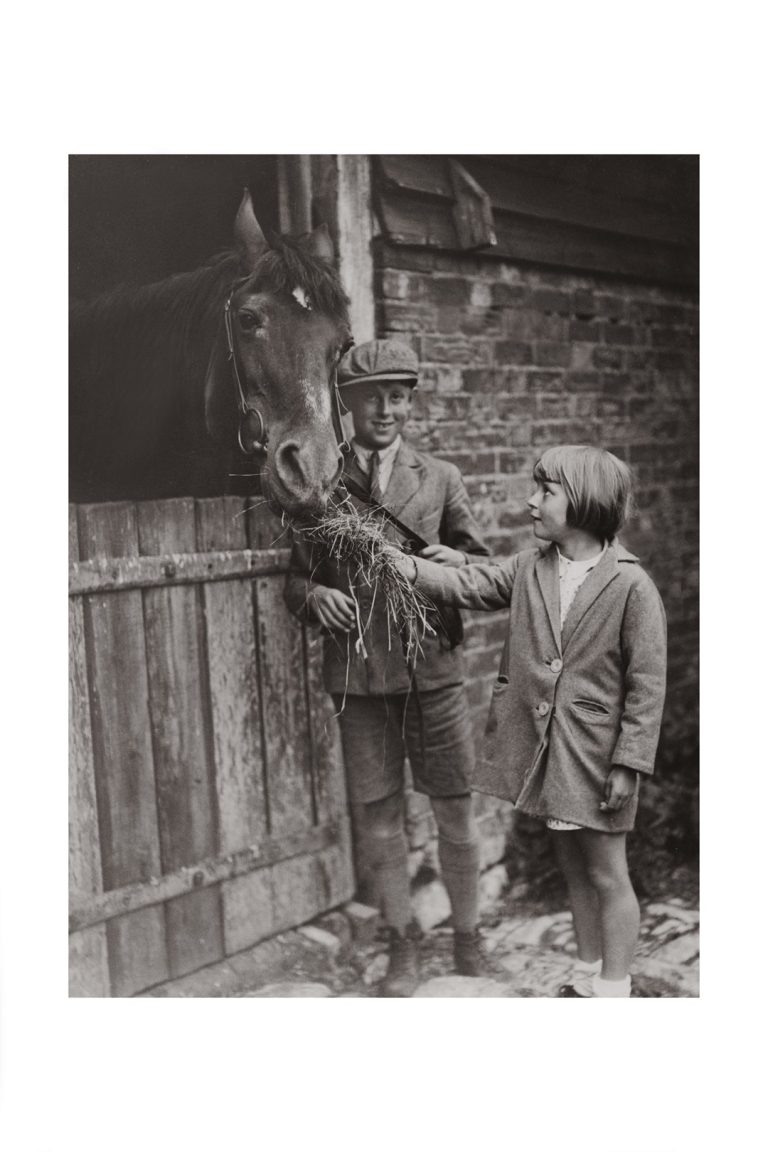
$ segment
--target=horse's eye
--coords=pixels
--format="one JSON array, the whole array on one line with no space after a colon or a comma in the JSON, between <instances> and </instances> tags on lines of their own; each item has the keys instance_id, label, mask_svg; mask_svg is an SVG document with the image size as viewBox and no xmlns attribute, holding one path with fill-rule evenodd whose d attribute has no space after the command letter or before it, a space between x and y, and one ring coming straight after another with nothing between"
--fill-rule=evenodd
<instances>
[{"instance_id":1,"label":"horse's eye","mask_svg":"<svg viewBox=\"0 0 768 1152\"><path fill-rule=\"evenodd\" d=\"M255 313L248 311L242 311L238 313L238 324L242 331L249 331L254 329L260 325L260 319Z\"/></svg>"}]
</instances>

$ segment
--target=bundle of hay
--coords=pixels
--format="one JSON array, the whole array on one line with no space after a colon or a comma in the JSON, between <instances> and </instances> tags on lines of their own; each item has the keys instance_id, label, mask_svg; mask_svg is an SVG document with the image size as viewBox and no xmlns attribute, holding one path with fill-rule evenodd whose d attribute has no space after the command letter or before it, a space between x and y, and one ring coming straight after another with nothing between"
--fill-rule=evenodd
<instances>
[{"instance_id":1,"label":"bundle of hay","mask_svg":"<svg viewBox=\"0 0 768 1152\"><path fill-rule=\"evenodd\" d=\"M420 652L423 636L436 633L431 621L434 617L434 605L398 571L391 540L387 538L382 520L375 512L359 512L350 504L330 511L313 525L301 527L301 538L322 548L330 558L347 568L349 575L349 593L355 604L358 636L355 649L367 659L364 639L367 623L362 617L356 587L366 586L373 591L371 610L380 596L384 599L391 640L402 643L405 660L411 668Z\"/></svg>"}]
</instances>

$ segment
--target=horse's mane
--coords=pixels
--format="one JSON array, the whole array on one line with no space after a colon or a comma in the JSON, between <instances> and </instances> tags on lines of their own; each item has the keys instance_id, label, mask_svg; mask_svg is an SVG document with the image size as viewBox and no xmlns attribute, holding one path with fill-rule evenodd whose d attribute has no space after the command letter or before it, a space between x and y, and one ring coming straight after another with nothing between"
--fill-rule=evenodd
<instances>
[{"instance_id":1,"label":"horse's mane","mask_svg":"<svg viewBox=\"0 0 768 1152\"><path fill-rule=\"evenodd\" d=\"M258 261L254 270L254 287L277 293L291 293L295 287L301 288L311 300L312 306L325 313L347 322L349 301L336 272L329 264L312 254L306 246L306 237L294 237L284 235L272 237L270 248Z\"/></svg>"},{"instance_id":2,"label":"horse's mane","mask_svg":"<svg viewBox=\"0 0 768 1152\"><path fill-rule=\"evenodd\" d=\"M240 273L238 258L232 251L215 256L208 264L193 271L173 275L162 281L144 286L119 286L88 302L74 301L71 310L72 338L87 338L98 361L115 354L130 355L134 361L157 353L161 345L174 363L180 366L198 358L216 330L227 291ZM306 237L273 236L270 247L257 262L249 278L254 288L279 294L290 294L296 286L304 290L317 310L349 323L348 300L335 269L305 248Z\"/></svg>"}]
</instances>

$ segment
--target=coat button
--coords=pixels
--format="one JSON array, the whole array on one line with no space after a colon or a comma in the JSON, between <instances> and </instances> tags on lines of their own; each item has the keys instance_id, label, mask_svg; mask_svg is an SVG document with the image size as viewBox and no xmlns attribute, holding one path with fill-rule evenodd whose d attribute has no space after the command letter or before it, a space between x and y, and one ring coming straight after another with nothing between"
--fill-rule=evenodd
<instances>
[{"instance_id":1,"label":"coat button","mask_svg":"<svg viewBox=\"0 0 768 1152\"><path fill-rule=\"evenodd\" d=\"M562 660L558 658L554 658L550 663L550 668L553 673L558 673L562 670L563 664Z\"/></svg>"},{"instance_id":2,"label":"coat button","mask_svg":"<svg viewBox=\"0 0 768 1152\"><path fill-rule=\"evenodd\" d=\"M548 713L550 706L545 700L537 705L536 711L539 715L543 717Z\"/></svg>"}]
</instances>

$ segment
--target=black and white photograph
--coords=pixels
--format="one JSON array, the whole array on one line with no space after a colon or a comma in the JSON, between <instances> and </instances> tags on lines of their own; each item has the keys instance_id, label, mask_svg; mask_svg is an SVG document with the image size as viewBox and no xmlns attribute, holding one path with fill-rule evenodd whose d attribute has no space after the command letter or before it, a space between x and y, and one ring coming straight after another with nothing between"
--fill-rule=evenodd
<instances>
[{"instance_id":1,"label":"black and white photograph","mask_svg":"<svg viewBox=\"0 0 768 1152\"><path fill-rule=\"evenodd\" d=\"M290 155L70 155L69 467L70 581L70 995L77 997L695 998L699 991L698 808L698 157L694 155Z\"/></svg>"},{"instance_id":2,"label":"black and white photograph","mask_svg":"<svg viewBox=\"0 0 768 1152\"><path fill-rule=\"evenodd\" d=\"M0 846L0 1139L4 1152L325 1152L750 1152L761 1145L762 769L761 501L764 236L758 109L764 104L759 27L744 3L723 12L654 0L632 11L608 3L444 6L431 3L192 6L169 0L122 9L76 0L68 6L15 7L6 18L4 217L4 730Z\"/></svg>"}]
</instances>

